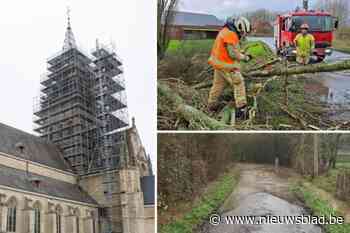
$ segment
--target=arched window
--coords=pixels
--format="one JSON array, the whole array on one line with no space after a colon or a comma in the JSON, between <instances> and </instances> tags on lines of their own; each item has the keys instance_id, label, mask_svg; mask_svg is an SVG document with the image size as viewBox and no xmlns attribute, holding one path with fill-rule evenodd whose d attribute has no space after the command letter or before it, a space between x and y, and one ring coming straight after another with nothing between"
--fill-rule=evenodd
<instances>
[{"instance_id":1,"label":"arched window","mask_svg":"<svg viewBox=\"0 0 350 233\"><path fill-rule=\"evenodd\" d=\"M92 220L92 232L95 233L96 231L96 222L94 218Z\"/></svg>"},{"instance_id":2,"label":"arched window","mask_svg":"<svg viewBox=\"0 0 350 233\"><path fill-rule=\"evenodd\" d=\"M17 203L15 199L16 198L12 198L8 201L7 206L8 206L7 211L7 216L6 231L9 232L16 232L16 218L17 208L16 210Z\"/></svg>"},{"instance_id":3,"label":"arched window","mask_svg":"<svg viewBox=\"0 0 350 233\"><path fill-rule=\"evenodd\" d=\"M78 208L77 207L74 211L75 219L76 229L76 233L80 233L80 222L79 215L80 217L80 212Z\"/></svg>"},{"instance_id":4,"label":"arched window","mask_svg":"<svg viewBox=\"0 0 350 233\"><path fill-rule=\"evenodd\" d=\"M58 205L56 208L56 233L62 233L62 210L61 206Z\"/></svg>"},{"instance_id":5,"label":"arched window","mask_svg":"<svg viewBox=\"0 0 350 233\"><path fill-rule=\"evenodd\" d=\"M76 232L79 233L80 233L80 229L79 216L76 216Z\"/></svg>"},{"instance_id":6,"label":"arched window","mask_svg":"<svg viewBox=\"0 0 350 233\"><path fill-rule=\"evenodd\" d=\"M92 220L92 233L96 233L96 222L95 215L94 211L91 211L90 213Z\"/></svg>"},{"instance_id":7,"label":"arched window","mask_svg":"<svg viewBox=\"0 0 350 233\"><path fill-rule=\"evenodd\" d=\"M33 206L34 212L34 233L41 233L41 208L40 203L36 202Z\"/></svg>"}]
</instances>

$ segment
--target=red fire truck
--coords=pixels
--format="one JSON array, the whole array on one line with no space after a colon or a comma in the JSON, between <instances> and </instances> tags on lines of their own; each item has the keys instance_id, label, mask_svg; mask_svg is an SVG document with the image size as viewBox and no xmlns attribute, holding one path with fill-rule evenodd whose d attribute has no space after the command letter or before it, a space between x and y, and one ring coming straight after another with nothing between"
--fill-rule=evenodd
<instances>
[{"instance_id":1,"label":"red fire truck","mask_svg":"<svg viewBox=\"0 0 350 233\"><path fill-rule=\"evenodd\" d=\"M315 38L315 50L313 51L313 55L319 63L321 61L328 55L332 55L332 49L333 33L338 26L338 20L329 13L321 10L317 11L308 9L308 0L303 0L303 9L297 9L294 11L284 15L278 15L274 25L274 39L277 53L290 59L291 60L295 59L296 51L293 41L296 36L300 31L300 27L303 23L307 23L310 27L309 31Z\"/></svg>"}]
</instances>

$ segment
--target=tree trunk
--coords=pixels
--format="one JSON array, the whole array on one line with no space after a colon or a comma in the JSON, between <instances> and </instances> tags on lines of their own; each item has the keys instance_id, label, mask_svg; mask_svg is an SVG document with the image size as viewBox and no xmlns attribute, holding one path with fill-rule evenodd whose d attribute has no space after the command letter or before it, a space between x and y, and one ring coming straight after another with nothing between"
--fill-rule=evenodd
<instances>
[{"instance_id":1,"label":"tree trunk","mask_svg":"<svg viewBox=\"0 0 350 233\"><path fill-rule=\"evenodd\" d=\"M177 94L167 85L163 83L158 82L158 93L163 96L167 99L174 104L177 113L179 114L185 119L189 122L197 122L199 123L205 128L212 130L229 129L229 125L224 124L208 116L208 115L201 111L191 106L186 104L184 100Z\"/></svg>"},{"instance_id":2,"label":"tree trunk","mask_svg":"<svg viewBox=\"0 0 350 233\"><path fill-rule=\"evenodd\" d=\"M335 169L336 169L336 160L334 158L331 163L332 168Z\"/></svg>"},{"instance_id":3,"label":"tree trunk","mask_svg":"<svg viewBox=\"0 0 350 233\"><path fill-rule=\"evenodd\" d=\"M260 80L265 77L269 77L287 75L294 75L310 73L335 72L334 71L350 70L350 60L347 60L339 62L330 64L322 63L310 65L302 66L298 66L286 69L282 67L275 67L270 70L260 70L243 72L242 75L250 80ZM201 89L209 87L212 85L212 78L210 80L203 82L197 84L192 87L196 89ZM213 68L208 68L207 73L213 72Z\"/></svg>"},{"instance_id":4,"label":"tree trunk","mask_svg":"<svg viewBox=\"0 0 350 233\"><path fill-rule=\"evenodd\" d=\"M243 76L247 77L247 78L266 77L276 76L289 75L293 75L309 73L333 72L336 71L346 70L350 69L350 60L345 60L345 61L329 64L322 63L310 65L302 66L298 66L286 69L282 67L271 69L273 70L262 70L243 73Z\"/></svg>"}]
</instances>

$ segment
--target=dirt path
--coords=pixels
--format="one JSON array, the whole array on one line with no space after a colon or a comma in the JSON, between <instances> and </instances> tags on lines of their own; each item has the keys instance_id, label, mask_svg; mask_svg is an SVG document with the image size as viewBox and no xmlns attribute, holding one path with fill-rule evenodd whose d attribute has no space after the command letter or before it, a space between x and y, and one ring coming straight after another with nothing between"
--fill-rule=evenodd
<instances>
[{"instance_id":1,"label":"dirt path","mask_svg":"<svg viewBox=\"0 0 350 233\"><path fill-rule=\"evenodd\" d=\"M241 173L240 181L234 192L230 196L219 210L222 217L229 216L265 216L269 215L276 216L299 216L307 213L304 209L296 204L296 200L292 194L288 191L289 183L298 176L289 169L282 168L276 174L273 167L264 165L248 164L240 164L239 166ZM321 233L322 231L319 227L312 225L288 225L284 224L276 225L254 225L250 224L240 225L229 225L222 222L219 226L213 226L208 223L203 225L199 232L202 233L286 233Z\"/></svg>"}]
</instances>

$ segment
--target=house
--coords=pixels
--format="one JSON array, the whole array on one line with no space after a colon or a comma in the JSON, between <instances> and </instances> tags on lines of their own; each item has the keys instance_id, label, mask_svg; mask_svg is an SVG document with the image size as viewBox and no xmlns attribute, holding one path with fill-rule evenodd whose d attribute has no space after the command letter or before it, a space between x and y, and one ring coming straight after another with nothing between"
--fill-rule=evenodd
<instances>
[{"instance_id":1,"label":"house","mask_svg":"<svg viewBox=\"0 0 350 233\"><path fill-rule=\"evenodd\" d=\"M169 26L170 34L170 39L178 40L199 39L214 39L224 24L224 22L218 19L216 16L208 14L176 11L174 14L173 19Z\"/></svg>"}]
</instances>

